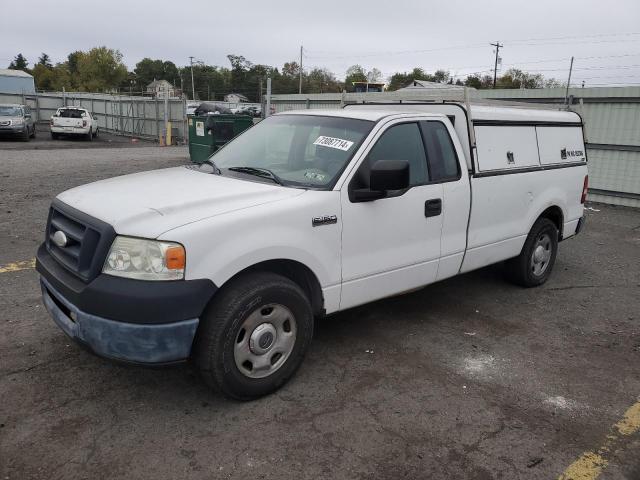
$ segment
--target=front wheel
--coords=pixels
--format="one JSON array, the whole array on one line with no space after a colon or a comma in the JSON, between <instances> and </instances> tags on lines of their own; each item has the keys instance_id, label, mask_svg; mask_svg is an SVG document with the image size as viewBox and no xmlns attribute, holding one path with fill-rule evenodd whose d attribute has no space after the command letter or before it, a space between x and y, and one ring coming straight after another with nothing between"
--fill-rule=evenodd
<instances>
[{"instance_id":1,"label":"front wheel","mask_svg":"<svg viewBox=\"0 0 640 480\"><path fill-rule=\"evenodd\" d=\"M539 218L534 224L527 238L519 256L512 259L507 262L508 273L512 281L524 287L531 287L538 286L546 282L551 274L556 258L558 247L558 230L555 224L550 220L546 218Z\"/></svg>"},{"instance_id":2,"label":"front wheel","mask_svg":"<svg viewBox=\"0 0 640 480\"><path fill-rule=\"evenodd\" d=\"M313 335L313 315L309 299L298 285L285 277L268 272L253 272L236 278L218 292L204 314L197 335L195 351L195 359L204 379L210 386L235 399L250 400L269 394L281 387L295 372L302 362Z\"/></svg>"}]
</instances>

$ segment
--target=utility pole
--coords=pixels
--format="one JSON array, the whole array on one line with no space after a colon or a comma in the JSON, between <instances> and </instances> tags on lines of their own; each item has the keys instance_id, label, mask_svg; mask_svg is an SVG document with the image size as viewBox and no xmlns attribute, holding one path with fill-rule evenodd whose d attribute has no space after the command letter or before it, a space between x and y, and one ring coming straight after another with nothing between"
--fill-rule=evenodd
<instances>
[{"instance_id":1,"label":"utility pole","mask_svg":"<svg viewBox=\"0 0 640 480\"><path fill-rule=\"evenodd\" d=\"M302 72L303 52L303 47L301 44L300 49L300 56L299 75L299 94L303 93L302 92Z\"/></svg>"},{"instance_id":2,"label":"utility pole","mask_svg":"<svg viewBox=\"0 0 640 480\"><path fill-rule=\"evenodd\" d=\"M569 91L571 78L573 65L574 59L573 55L571 58L569 73L566 89L565 100L565 105L569 104L568 103L569 97Z\"/></svg>"},{"instance_id":3,"label":"utility pole","mask_svg":"<svg viewBox=\"0 0 640 480\"><path fill-rule=\"evenodd\" d=\"M263 112L263 118L267 118L271 113L271 100L272 80L270 75L268 78L267 76L266 95L266 101L265 108Z\"/></svg>"},{"instance_id":4,"label":"utility pole","mask_svg":"<svg viewBox=\"0 0 640 480\"><path fill-rule=\"evenodd\" d=\"M192 88L192 92L193 98L192 98L195 102L195 87L194 80L193 65L193 61L195 57L191 56L189 57L190 61L191 72Z\"/></svg>"},{"instance_id":5,"label":"utility pole","mask_svg":"<svg viewBox=\"0 0 640 480\"><path fill-rule=\"evenodd\" d=\"M495 59L494 72L493 85L493 89L497 88L496 87L497 75L497 70L499 55L499 49L504 46L498 41L494 44L489 44L491 45L495 47L496 47L495 52Z\"/></svg>"}]
</instances>

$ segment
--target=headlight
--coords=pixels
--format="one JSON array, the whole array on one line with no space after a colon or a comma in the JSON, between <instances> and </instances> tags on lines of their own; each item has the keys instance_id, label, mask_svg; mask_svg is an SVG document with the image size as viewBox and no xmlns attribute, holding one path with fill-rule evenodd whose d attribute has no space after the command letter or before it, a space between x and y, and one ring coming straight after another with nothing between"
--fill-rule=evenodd
<instances>
[{"instance_id":1,"label":"headlight","mask_svg":"<svg viewBox=\"0 0 640 480\"><path fill-rule=\"evenodd\" d=\"M106 274L122 277L143 280L179 280L184 278L184 270L186 257L184 247L178 243L150 240L121 236L117 236L110 249L102 271Z\"/></svg>"}]
</instances>

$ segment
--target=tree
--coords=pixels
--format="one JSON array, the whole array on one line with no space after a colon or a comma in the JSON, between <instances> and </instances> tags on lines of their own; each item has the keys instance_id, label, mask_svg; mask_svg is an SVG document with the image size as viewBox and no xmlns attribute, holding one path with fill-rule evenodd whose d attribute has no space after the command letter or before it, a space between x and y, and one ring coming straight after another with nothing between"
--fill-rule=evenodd
<instances>
[{"instance_id":1,"label":"tree","mask_svg":"<svg viewBox=\"0 0 640 480\"><path fill-rule=\"evenodd\" d=\"M174 63L170 61L157 60L153 60L149 58L144 58L139 62L137 63L134 70L135 76L135 82L137 85L138 89L143 89L150 83L155 80L166 80L173 84L174 84L179 77L179 73L178 69Z\"/></svg>"},{"instance_id":2,"label":"tree","mask_svg":"<svg viewBox=\"0 0 640 480\"><path fill-rule=\"evenodd\" d=\"M517 88L515 89L523 88L527 89L534 88L542 88L544 85L544 77L540 74L531 74L515 68L508 69L497 81L496 84L497 88Z\"/></svg>"},{"instance_id":3,"label":"tree","mask_svg":"<svg viewBox=\"0 0 640 480\"><path fill-rule=\"evenodd\" d=\"M38 60L38 64L44 66L48 68L53 68L49 55L43 52L39 58Z\"/></svg>"},{"instance_id":4,"label":"tree","mask_svg":"<svg viewBox=\"0 0 640 480\"><path fill-rule=\"evenodd\" d=\"M28 71L28 62L26 58L20 53L18 53L14 60L9 64L8 68L13 70L17 70Z\"/></svg>"},{"instance_id":5,"label":"tree","mask_svg":"<svg viewBox=\"0 0 640 480\"><path fill-rule=\"evenodd\" d=\"M67 64L68 70L71 75L78 75L78 63L79 59L84 53L80 51L74 51L68 55L67 60Z\"/></svg>"},{"instance_id":6,"label":"tree","mask_svg":"<svg viewBox=\"0 0 640 480\"><path fill-rule=\"evenodd\" d=\"M95 47L88 52L81 52L77 57L77 88L82 91L99 92L112 91L119 87L127 77L127 68L122 62L122 54L117 50L106 48L108 47Z\"/></svg>"},{"instance_id":7,"label":"tree","mask_svg":"<svg viewBox=\"0 0 640 480\"><path fill-rule=\"evenodd\" d=\"M305 90L311 93L339 93L341 90L341 86L335 77L335 75L326 68L313 68L308 74L304 76L303 80L305 84Z\"/></svg>"},{"instance_id":8,"label":"tree","mask_svg":"<svg viewBox=\"0 0 640 480\"><path fill-rule=\"evenodd\" d=\"M357 64L348 68L346 72L345 79L345 89L348 91L354 91L353 82L367 82L367 75L363 67Z\"/></svg>"},{"instance_id":9,"label":"tree","mask_svg":"<svg viewBox=\"0 0 640 480\"><path fill-rule=\"evenodd\" d=\"M475 74L474 75L470 75L465 79L464 84L465 86L474 88L479 89L487 89L492 87L493 81L492 76L486 75L481 77Z\"/></svg>"},{"instance_id":10,"label":"tree","mask_svg":"<svg viewBox=\"0 0 640 480\"><path fill-rule=\"evenodd\" d=\"M432 81L439 83L449 83L450 79L450 73L444 70L440 69L434 73L432 77Z\"/></svg>"},{"instance_id":11,"label":"tree","mask_svg":"<svg viewBox=\"0 0 640 480\"><path fill-rule=\"evenodd\" d=\"M368 82L372 83L379 82L382 78L382 72L378 69L374 67L369 71L368 71L366 75L367 79Z\"/></svg>"}]
</instances>

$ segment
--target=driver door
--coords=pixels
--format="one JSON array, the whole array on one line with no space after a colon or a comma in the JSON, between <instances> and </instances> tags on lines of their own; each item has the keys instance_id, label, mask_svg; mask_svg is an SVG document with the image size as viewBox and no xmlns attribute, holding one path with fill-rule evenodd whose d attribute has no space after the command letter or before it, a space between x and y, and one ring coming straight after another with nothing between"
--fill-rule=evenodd
<instances>
[{"instance_id":1,"label":"driver door","mask_svg":"<svg viewBox=\"0 0 640 480\"><path fill-rule=\"evenodd\" d=\"M348 308L419 287L435 281L437 274L441 245L443 187L441 183L431 183L423 138L419 122L403 120L391 123L381 132L350 179L343 185L341 196L343 225L342 240L342 291L340 309ZM407 160L410 167L410 187L404 190L388 192L387 197L378 200L361 202L355 201L350 193L354 189L368 187L369 168L377 160Z\"/></svg>"}]
</instances>

